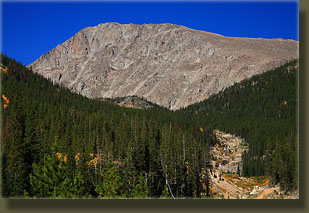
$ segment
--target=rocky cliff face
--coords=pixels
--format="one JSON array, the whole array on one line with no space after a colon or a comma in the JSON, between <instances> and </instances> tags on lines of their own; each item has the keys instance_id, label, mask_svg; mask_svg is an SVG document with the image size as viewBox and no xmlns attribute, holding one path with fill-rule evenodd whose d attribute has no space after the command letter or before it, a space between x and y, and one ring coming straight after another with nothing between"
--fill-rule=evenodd
<instances>
[{"instance_id":1,"label":"rocky cliff face","mask_svg":"<svg viewBox=\"0 0 309 213\"><path fill-rule=\"evenodd\" d=\"M130 96L135 95L173 110L201 101L227 87L242 80L276 67L298 57L298 42L292 40L272 39L232 38L206 32L194 30L181 26L170 24L147 24L141 25L129 24L108 23L83 29L71 38L45 54L28 66L41 75L64 85L73 91L91 98L110 98Z\"/></svg>"}]
</instances>

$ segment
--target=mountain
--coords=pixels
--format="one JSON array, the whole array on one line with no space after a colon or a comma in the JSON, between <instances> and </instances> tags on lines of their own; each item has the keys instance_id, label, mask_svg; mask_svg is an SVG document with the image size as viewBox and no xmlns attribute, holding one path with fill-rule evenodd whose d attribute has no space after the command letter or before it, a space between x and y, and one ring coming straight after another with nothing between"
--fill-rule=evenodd
<instances>
[{"instance_id":1,"label":"mountain","mask_svg":"<svg viewBox=\"0 0 309 213\"><path fill-rule=\"evenodd\" d=\"M294 40L250 38L238 38L226 37L212 33L190 29L186 27L172 24L146 24L142 25L110 23L106 23L93 27L88 27L82 30L66 41L48 52L32 63L27 67L41 75L65 86L72 91L90 98L113 98L131 96L137 96L172 110L178 109L203 100L227 87L243 80L277 67L298 57L298 42Z\"/></svg>"}]
</instances>

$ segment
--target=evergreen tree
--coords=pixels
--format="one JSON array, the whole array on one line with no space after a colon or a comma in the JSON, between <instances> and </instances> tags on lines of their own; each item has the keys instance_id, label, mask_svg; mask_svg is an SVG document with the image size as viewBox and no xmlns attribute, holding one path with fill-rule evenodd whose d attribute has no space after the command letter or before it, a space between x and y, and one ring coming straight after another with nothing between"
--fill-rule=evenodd
<instances>
[{"instance_id":1,"label":"evergreen tree","mask_svg":"<svg viewBox=\"0 0 309 213\"><path fill-rule=\"evenodd\" d=\"M148 189L147 184L144 180L144 178L142 174L140 174L138 181L138 182L135 187L132 193L133 198L147 198L148 196Z\"/></svg>"},{"instance_id":2,"label":"evergreen tree","mask_svg":"<svg viewBox=\"0 0 309 213\"><path fill-rule=\"evenodd\" d=\"M119 197L123 194L122 193L120 189L123 184L121 181L121 177L119 175L119 173L116 168L113 164L112 162L108 162L108 163L100 175L102 176L102 183L96 186L95 190L99 195L100 198L114 198Z\"/></svg>"},{"instance_id":3,"label":"evergreen tree","mask_svg":"<svg viewBox=\"0 0 309 213\"><path fill-rule=\"evenodd\" d=\"M51 154L45 154L42 160L39 164L33 163L33 174L30 174L30 178L31 188L30 194L32 194L38 197L51 197L53 198L60 197L64 198L72 195L71 190L72 183L70 177L68 176L68 172L66 162L66 156L62 153L56 151L59 150L59 147L56 139L54 144L51 148Z\"/></svg>"}]
</instances>

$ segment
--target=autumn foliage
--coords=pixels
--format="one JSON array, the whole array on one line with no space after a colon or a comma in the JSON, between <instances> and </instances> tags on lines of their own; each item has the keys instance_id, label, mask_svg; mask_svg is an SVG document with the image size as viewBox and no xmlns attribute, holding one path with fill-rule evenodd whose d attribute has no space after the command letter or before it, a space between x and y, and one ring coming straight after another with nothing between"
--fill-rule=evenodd
<instances>
[{"instance_id":1,"label":"autumn foliage","mask_svg":"<svg viewBox=\"0 0 309 213\"><path fill-rule=\"evenodd\" d=\"M4 111L6 109L10 101L3 93L2 98L4 102L4 105L3 103Z\"/></svg>"}]
</instances>

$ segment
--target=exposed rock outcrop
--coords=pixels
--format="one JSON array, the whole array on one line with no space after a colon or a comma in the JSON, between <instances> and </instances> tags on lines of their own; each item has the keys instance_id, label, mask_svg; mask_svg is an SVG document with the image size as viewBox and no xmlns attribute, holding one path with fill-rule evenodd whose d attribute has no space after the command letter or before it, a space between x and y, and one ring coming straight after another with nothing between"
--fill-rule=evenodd
<instances>
[{"instance_id":1,"label":"exposed rock outcrop","mask_svg":"<svg viewBox=\"0 0 309 213\"><path fill-rule=\"evenodd\" d=\"M161 107L145 100L139 97L135 96L129 96L127 97L121 97L113 99L106 98L104 99L103 100L113 104L120 105L118 106L129 108L144 109L157 108L161 108Z\"/></svg>"},{"instance_id":2,"label":"exposed rock outcrop","mask_svg":"<svg viewBox=\"0 0 309 213\"><path fill-rule=\"evenodd\" d=\"M87 27L76 34L71 38L45 54L28 66L38 73L64 85L73 91L91 98L110 98L130 96L136 95L173 110L201 101L235 83L276 67L298 57L298 42L292 40L274 39L233 38L191 29L186 27L172 24L146 24L142 25L110 23L106 23L93 27Z\"/></svg>"}]
</instances>

